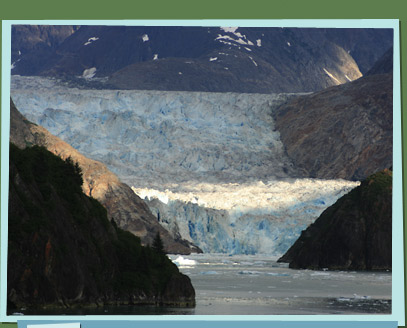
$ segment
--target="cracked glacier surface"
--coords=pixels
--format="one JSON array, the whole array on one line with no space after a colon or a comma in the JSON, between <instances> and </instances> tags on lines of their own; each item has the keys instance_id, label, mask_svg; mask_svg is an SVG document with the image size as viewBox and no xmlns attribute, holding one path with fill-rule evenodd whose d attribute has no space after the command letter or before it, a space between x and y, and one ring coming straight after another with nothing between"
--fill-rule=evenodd
<instances>
[{"instance_id":1,"label":"cracked glacier surface","mask_svg":"<svg viewBox=\"0 0 407 328\"><path fill-rule=\"evenodd\" d=\"M192 241L208 253L251 254L260 253L278 255L284 253L298 237L302 231L318 217L322 211L360 183L341 180L298 179L296 170L285 151L272 117L273 111L294 94L253 94L124 90L88 90L69 87L56 80L46 78L12 76L11 95L17 107L27 119L46 128L88 157L102 162L146 201L160 223L174 235Z\"/></svg>"}]
</instances>

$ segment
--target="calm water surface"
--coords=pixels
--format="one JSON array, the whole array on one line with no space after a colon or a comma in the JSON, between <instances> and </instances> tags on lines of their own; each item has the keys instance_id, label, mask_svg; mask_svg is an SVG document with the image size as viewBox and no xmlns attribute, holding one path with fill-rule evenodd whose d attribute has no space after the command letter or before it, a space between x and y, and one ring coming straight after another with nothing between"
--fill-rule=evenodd
<instances>
[{"instance_id":1,"label":"calm water surface","mask_svg":"<svg viewBox=\"0 0 407 328\"><path fill-rule=\"evenodd\" d=\"M184 258L177 255L169 255L183 273L189 276L196 291L197 306L193 309L161 308L146 306L111 306L98 309L65 310L47 314L86 315L245 315L336 314L391 314L391 272L362 272L297 270L289 269L287 264L281 264L268 257L259 255L251 256L246 255L230 256L222 254L192 254ZM38 310L32 313L28 310L23 310L24 314L45 314Z\"/></svg>"}]
</instances>

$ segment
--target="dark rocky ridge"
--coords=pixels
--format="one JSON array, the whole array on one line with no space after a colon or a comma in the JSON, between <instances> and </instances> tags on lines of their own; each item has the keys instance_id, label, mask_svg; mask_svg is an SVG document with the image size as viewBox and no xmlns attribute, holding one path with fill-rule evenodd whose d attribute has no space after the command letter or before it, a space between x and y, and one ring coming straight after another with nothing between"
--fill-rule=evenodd
<instances>
[{"instance_id":1,"label":"dark rocky ridge","mask_svg":"<svg viewBox=\"0 0 407 328\"><path fill-rule=\"evenodd\" d=\"M334 270L391 270L392 264L392 171L385 170L368 177L361 185L339 199L336 203L325 210L318 219L303 232L300 237L284 256L280 258L278 262L288 262L290 268L315 269L321 269L326 268Z\"/></svg>"},{"instance_id":2,"label":"dark rocky ridge","mask_svg":"<svg viewBox=\"0 0 407 328\"><path fill-rule=\"evenodd\" d=\"M368 75L383 74L392 74L393 72L393 46L386 51L386 52L373 66L365 75L368 76Z\"/></svg>"},{"instance_id":3,"label":"dark rocky ridge","mask_svg":"<svg viewBox=\"0 0 407 328\"><path fill-rule=\"evenodd\" d=\"M165 250L169 253L190 254L191 250L195 252L200 252L201 250L187 241L183 240L179 236L174 239L167 230L160 225L157 218L153 215L144 202L132 191L130 187L120 181L117 176L108 170L104 164L87 158L65 142L49 133L47 130L26 120L16 108L11 100L10 108L11 112L10 135L10 140L22 149L27 146L36 145L43 146L56 155L64 159L69 157L79 164L82 170L84 182L82 187L85 194L93 197L102 203L107 210L109 219L113 218L118 225L125 230L129 231L140 238L143 245L151 245L157 232L159 232L164 242Z\"/></svg>"},{"instance_id":4,"label":"dark rocky ridge","mask_svg":"<svg viewBox=\"0 0 407 328\"><path fill-rule=\"evenodd\" d=\"M380 74L367 76L346 84L329 88L320 92L295 98L280 107L275 113L276 128L280 133L281 139L286 148L288 156L292 159L295 166L302 172L302 176L311 178L361 180L373 173L392 166L393 102L393 93L392 74Z\"/></svg>"},{"instance_id":5,"label":"dark rocky ridge","mask_svg":"<svg viewBox=\"0 0 407 328\"><path fill-rule=\"evenodd\" d=\"M106 210L94 199L83 194L81 187L82 179L78 167L70 160L63 160L49 152L43 147L33 146L22 150L12 144L10 145L9 199L8 278L7 282L8 314L24 308L28 309L43 308L49 309L58 308L128 304L143 304L190 307L195 305L195 292L188 277L179 273L178 269L164 254L150 248L142 247L139 239L130 233L122 230L108 220Z\"/></svg>"},{"instance_id":6,"label":"dark rocky ridge","mask_svg":"<svg viewBox=\"0 0 407 328\"><path fill-rule=\"evenodd\" d=\"M46 61L39 63L34 59L39 56L35 49L27 55L23 54L13 70L12 74L58 76L81 83L84 79L75 79L75 76L81 76L85 69L96 67L96 77L111 77L108 83L103 85L96 81L95 87L134 89L267 93L272 92L301 92L314 91L356 79L368 70L374 63L393 43L392 29L349 29L285 28L240 28L236 31L239 35L212 27L82 26L57 46L52 48L53 54L47 57ZM20 43L17 38L28 38L22 34L13 36L13 53L17 52ZM158 59L153 60L157 53Z\"/></svg>"}]
</instances>

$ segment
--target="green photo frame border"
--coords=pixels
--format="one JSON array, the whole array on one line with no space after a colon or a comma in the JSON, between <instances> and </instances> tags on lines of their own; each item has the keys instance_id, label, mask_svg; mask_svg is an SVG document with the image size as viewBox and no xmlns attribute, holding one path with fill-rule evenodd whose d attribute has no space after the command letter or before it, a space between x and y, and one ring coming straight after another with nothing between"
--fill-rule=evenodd
<instances>
[{"instance_id":1,"label":"green photo frame border","mask_svg":"<svg viewBox=\"0 0 407 328\"><path fill-rule=\"evenodd\" d=\"M399 20L401 82L400 83L401 101L402 151L402 162L405 163L405 157L406 133L404 133L407 123L403 116L406 106L403 95L407 95L407 3L403 0L389 0L385 2L374 0L366 1L344 0L333 3L327 1L313 0L309 1L291 0L288 5L281 1L267 1L253 0L248 3L240 0L234 1L207 1L203 2L183 1L171 1L158 0L147 3L140 3L128 0L117 0L113 4L94 1L78 1L60 2L47 0L43 1L32 1L23 0L13 3L0 3L0 10L1 20L90 20L123 20L127 19L138 20L157 20L166 19L179 21L217 19L221 20L274 19L310 19L314 20L331 19L394 19ZM15 323L0 324L0 327L16 327ZM406 180L403 164L403 190L405 190ZM403 204L406 200L406 196L403 192ZM403 208L404 219L406 215L406 209ZM403 233L405 238L406 232L404 224ZM404 243L404 255L406 249Z\"/></svg>"}]
</instances>

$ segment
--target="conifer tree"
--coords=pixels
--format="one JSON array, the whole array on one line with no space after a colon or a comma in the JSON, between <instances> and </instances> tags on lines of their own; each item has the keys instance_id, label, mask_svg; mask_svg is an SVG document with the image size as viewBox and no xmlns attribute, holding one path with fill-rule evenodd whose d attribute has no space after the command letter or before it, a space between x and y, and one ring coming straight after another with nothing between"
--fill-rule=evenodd
<instances>
[{"instance_id":1,"label":"conifer tree","mask_svg":"<svg viewBox=\"0 0 407 328\"><path fill-rule=\"evenodd\" d=\"M154 250L158 253L164 254L164 246L159 232L158 231L155 237L152 245L152 249Z\"/></svg>"}]
</instances>

